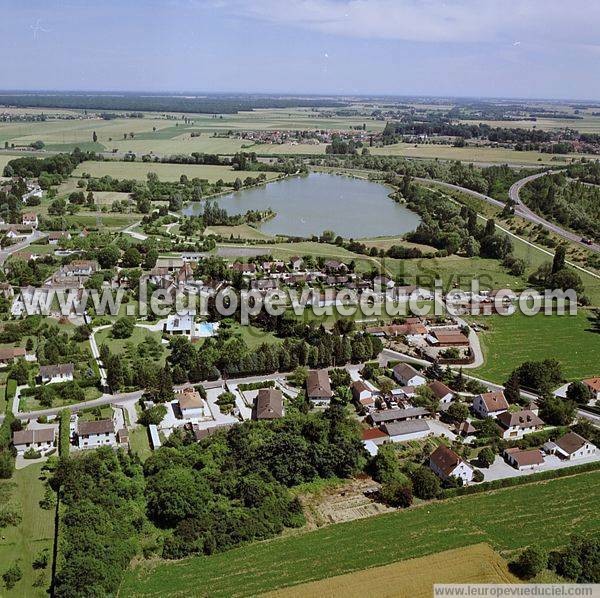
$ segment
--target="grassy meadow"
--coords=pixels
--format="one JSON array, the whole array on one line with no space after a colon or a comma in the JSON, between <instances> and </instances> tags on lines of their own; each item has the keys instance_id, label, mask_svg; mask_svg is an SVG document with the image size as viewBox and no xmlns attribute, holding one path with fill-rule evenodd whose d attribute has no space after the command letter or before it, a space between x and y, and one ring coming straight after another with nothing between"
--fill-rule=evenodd
<instances>
[{"instance_id":1,"label":"grassy meadow","mask_svg":"<svg viewBox=\"0 0 600 598\"><path fill-rule=\"evenodd\" d=\"M0 503L15 506L23 517L18 526L7 526L1 530L0 551L0 575L17 560L24 575L12 590L7 590L2 583L0 595L7 598L29 598L46 596L50 581L51 562L54 533L54 508L45 511L38 505L44 494L44 485L40 478L42 464L37 463L15 471L12 479L0 481ZM49 549L50 561L47 567L36 571L32 566L32 561L44 549ZM33 586L39 577L42 583L40 587Z\"/></svg>"},{"instance_id":2,"label":"grassy meadow","mask_svg":"<svg viewBox=\"0 0 600 598\"><path fill-rule=\"evenodd\" d=\"M141 561L126 573L120 591L121 596L143 596L253 596L268 591L449 550L487 542L504 557L509 557L521 548L534 544L550 549L564 545L572 533L596 534L600 531L597 512L600 507L599 471L431 503L394 513L328 526L316 531L296 534L250 545L207 557L196 557L175 561Z\"/></svg>"},{"instance_id":3,"label":"grassy meadow","mask_svg":"<svg viewBox=\"0 0 600 598\"><path fill-rule=\"evenodd\" d=\"M506 317L497 315L474 317L468 317L467 322L478 321L490 329L479 334L486 362L482 367L472 370L474 374L498 383L503 383L514 369L526 361L533 361L554 358L561 362L564 375L568 380L580 379L584 377L596 376L600 374L600 334L590 330L589 312L580 309L576 316L540 315L529 317L519 313Z\"/></svg>"},{"instance_id":4,"label":"grassy meadow","mask_svg":"<svg viewBox=\"0 0 600 598\"><path fill-rule=\"evenodd\" d=\"M532 151L522 151L500 148L470 146L466 147L454 147L450 145L427 144L398 143L381 147L370 148L371 153L375 155L384 155L434 159L437 158L447 160L459 160L467 162L473 162L501 164L509 163L529 165L544 164L557 164L566 163L573 159L580 159L583 154L570 154L566 156L561 156Z\"/></svg>"},{"instance_id":5,"label":"grassy meadow","mask_svg":"<svg viewBox=\"0 0 600 598\"><path fill-rule=\"evenodd\" d=\"M181 174L185 175L190 179L194 178L205 179L213 183L220 179L226 182L232 182L237 178L256 177L260 173L252 171L236 171L228 166L155 163L108 161L88 162L80 164L74 173L72 177L81 177L84 173L96 177L109 176L119 179L127 179L146 180L148 173L152 172L157 174L161 181L179 181ZM268 181L280 175L274 172L265 172Z\"/></svg>"}]
</instances>

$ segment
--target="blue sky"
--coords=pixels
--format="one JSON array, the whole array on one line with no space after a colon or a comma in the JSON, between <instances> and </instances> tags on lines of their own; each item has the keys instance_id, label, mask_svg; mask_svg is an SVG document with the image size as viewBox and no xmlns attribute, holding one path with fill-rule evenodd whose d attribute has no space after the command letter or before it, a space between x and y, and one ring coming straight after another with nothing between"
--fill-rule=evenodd
<instances>
[{"instance_id":1,"label":"blue sky","mask_svg":"<svg viewBox=\"0 0 600 598\"><path fill-rule=\"evenodd\" d=\"M0 89L100 90L429 95L600 99L600 2L585 0L345 0L129 0L93 2L81 0L0 0L0 48L3 58Z\"/></svg>"}]
</instances>

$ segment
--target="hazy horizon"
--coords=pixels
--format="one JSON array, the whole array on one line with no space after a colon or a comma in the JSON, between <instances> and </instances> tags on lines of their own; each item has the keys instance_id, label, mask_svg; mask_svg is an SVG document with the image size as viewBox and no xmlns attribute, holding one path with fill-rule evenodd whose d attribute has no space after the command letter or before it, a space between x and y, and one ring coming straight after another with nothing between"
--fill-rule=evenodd
<instances>
[{"instance_id":1,"label":"hazy horizon","mask_svg":"<svg viewBox=\"0 0 600 598\"><path fill-rule=\"evenodd\" d=\"M527 99L597 101L600 97L600 77L595 75L600 52L600 4L574 0L567 5L561 0L523 0L519 2L463 0L346 0L256 0L251 3L238 0L148 0L144 2L108 0L94 6L80 0L5 0L0 28L0 49L11 59L4 63L2 85L6 90L157 93L252 94Z\"/></svg>"}]
</instances>

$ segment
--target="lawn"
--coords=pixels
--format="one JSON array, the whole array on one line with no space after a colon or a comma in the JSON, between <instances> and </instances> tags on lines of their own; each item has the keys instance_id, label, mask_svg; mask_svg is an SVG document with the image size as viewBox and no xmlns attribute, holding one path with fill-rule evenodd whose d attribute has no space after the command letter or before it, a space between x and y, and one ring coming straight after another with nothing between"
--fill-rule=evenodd
<instances>
[{"instance_id":1,"label":"lawn","mask_svg":"<svg viewBox=\"0 0 600 598\"><path fill-rule=\"evenodd\" d=\"M137 455L143 462L152 452L149 442L148 433L148 429L144 426L140 426L129 430L129 442L131 451Z\"/></svg>"},{"instance_id":2,"label":"lawn","mask_svg":"<svg viewBox=\"0 0 600 598\"><path fill-rule=\"evenodd\" d=\"M245 223L244 224L228 226L209 226L204 231L204 236L217 235L227 238L245 239L254 240L264 240L272 238L271 236Z\"/></svg>"},{"instance_id":3,"label":"lawn","mask_svg":"<svg viewBox=\"0 0 600 598\"><path fill-rule=\"evenodd\" d=\"M146 328L136 326L133 331L132 335L128 338L124 339L116 339L111 336L112 329L109 328L98 331L95 335L96 342L98 347L105 343L108 346L112 354L120 354L126 352L129 348L134 349L148 337L154 337L157 341L161 342L162 333L149 330ZM161 360L163 363L166 356L166 349Z\"/></svg>"},{"instance_id":4,"label":"lawn","mask_svg":"<svg viewBox=\"0 0 600 598\"><path fill-rule=\"evenodd\" d=\"M152 163L140 162L107 161L85 162L79 165L72 176L79 177L86 173L94 177L102 177L107 175L119 179L129 179L146 180L148 172L155 172L161 181L178 181L183 173L190 179L194 178L205 179L213 183L220 179L226 182L231 182L238 178L243 180L247 177L257 177L261 172L247 171L237 171L228 166L183 164ZM268 180L279 177L279 173L270 172L264 172Z\"/></svg>"},{"instance_id":5,"label":"lawn","mask_svg":"<svg viewBox=\"0 0 600 598\"><path fill-rule=\"evenodd\" d=\"M600 506L600 471L589 473L432 503L407 510L325 527L319 530L253 544L209 557L198 557L170 562L159 561L143 562L126 574L120 590L121 596L166 596L170 595L253 596L267 591L391 563L485 542L507 557L520 548L533 544L549 549L564 545L572 533L594 534L600 532L600 521L596 515Z\"/></svg>"},{"instance_id":6,"label":"lawn","mask_svg":"<svg viewBox=\"0 0 600 598\"><path fill-rule=\"evenodd\" d=\"M0 593L3 597L21 597L26 598L47 596L46 590L49 586L51 563L43 570L44 584L39 589L32 585L41 573L32 569L32 560L43 548L48 548L51 556L54 534L54 509L46 510L40 508L39 503L44 494L44 486L40 478L42 464L32 464L23 469L15 471L12 480L0 480L0 493L6 488L11 495L10 502L18 508L22 515L22 522L17 526L9 526L2 529L0 544L0 574L17 560L23 573L23 577L10 592L2 586Z\"/></svg>"},{"instance_id":7,"label":"lawn","mask_svg":"<svg viewBox=\"0 0 600 598\"><path fill-rule=\"evenodd\" d=\"M547 316L541 313L531 318L519 313L507 317L495 315L466 319L470 321L480 321L490 329L479 335L484 352L485 362L483 366L471 371L476 375L494 382L503 383L511 372L523 362L555 358L561 362L564 376L570 380L579 379L600 374L600 334L589 330L588 312L580 309L576 316Z\"/></svg>"}]
</instances>

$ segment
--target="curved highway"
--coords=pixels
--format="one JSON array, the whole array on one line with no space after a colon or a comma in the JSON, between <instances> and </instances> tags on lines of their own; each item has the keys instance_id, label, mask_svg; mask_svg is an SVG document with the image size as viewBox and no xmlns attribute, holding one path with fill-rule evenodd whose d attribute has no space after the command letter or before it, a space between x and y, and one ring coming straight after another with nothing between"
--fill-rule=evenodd
<instances>
[{"instance_id":1,"label":"curved highway","mask_svg":"<svg viewBox=\"0 0 600 598\"><path fill-rule=\"evenodd\" d=\"M523 187L530 182L536 179L549 174L554 174L554 171L548 171L523 178L513 184L509 190L509 198L515 202L515 212L522 217L542 226L548 230L582 246L583 247L600 254L600 246L596 243L589 245L582 242L582 236L567 230L543 218L526 206L520 199L520 192Z\"/></svg>"},{"instance_id":2,"label":"curved highway","mask_svg":"<svg viewBox=\"0 0 600 598\"><path fill-rule=\"evenodd\" d=\"M542 176L552 173L552 171L548 171L523 178L513 184L509 190L509 196L515 203L515 213L524 219L541 226L554 233L568 240L596 253L600 253L600 245L594 243L590 245L583 243L581 235L572 232L564 229L557 225L541 217L526 206L520 199L519 195L521 188L529 182ZM441 186L466 193L493 205L502 208L506 205L502 202L479 192L453 184L435 179L431 179L415 177L415 180L424 183L434 183Z\"/></svg>"}]
</instances>

